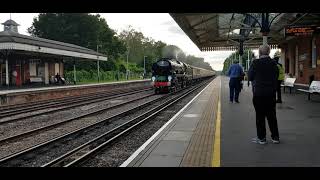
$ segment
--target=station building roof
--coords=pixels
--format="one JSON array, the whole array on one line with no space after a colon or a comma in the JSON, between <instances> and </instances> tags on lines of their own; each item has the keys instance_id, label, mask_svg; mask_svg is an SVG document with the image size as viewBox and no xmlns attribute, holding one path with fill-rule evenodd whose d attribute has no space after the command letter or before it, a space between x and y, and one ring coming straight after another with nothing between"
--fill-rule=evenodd
<instances>
[{"instance_id":1,"label":"station building roof","mask_svg":"<svg viewBox=\"0 0 320 180\"><path fill-rule=\"evenodd\" d=\"M85 59L100 60L105 61L107 60L107 56L90 49L79 46L72 44L57 41L41 38L31 36L23 35L13 31L2 31L0 34L0 50L19 50L51 54L69 57L83 58Z\"/></svg>"},{"instance_id":2,"label":"station building roof","mask_svg":"<svg viewBox=\"0 0 320 180\"><path fill-rule=\"evenodd\" d=\"M233 50L239 49L240 40L244 40L244 48L258 48L262 43L262 35L260 32L259 19L261 19L261 13L180 13L182 14L174 13L169 13L172 17L189 38L194 42L201 51ZM293 25L319 24L320 17L319 14L307 13L270 13L269 20L271 22L270 31L268 35L268 44L273 48L277 48L278 44L286 40L284 33L284 28L289 25Z\"/></svg>"}]
</instances>

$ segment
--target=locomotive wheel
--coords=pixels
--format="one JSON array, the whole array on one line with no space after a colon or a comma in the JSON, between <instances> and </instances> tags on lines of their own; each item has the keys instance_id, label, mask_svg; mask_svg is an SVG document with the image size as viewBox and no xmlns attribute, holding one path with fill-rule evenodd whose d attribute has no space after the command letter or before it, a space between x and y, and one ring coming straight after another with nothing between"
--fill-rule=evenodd
<instances>
[{"instance_id":1,"label":"locomotive wheel","mask_svg":"<svg viewBox=\"0 0 320 180\"><path fill-rule=\"evenodd\" d=\"M158 88L155 89L155 94L159 94L159 92L160 92Z\"/></svg>"},{"instance_id":2,"label":"locomotive wheel","mask_svg":"<svg viewBox=\"0 0 320 180\"><path fill-rule=\"evenodd\" d=\"M176 92L176 86L172 86L171 88L168 88L169 92L175 94Z\"/></svg>"}]
</instances>

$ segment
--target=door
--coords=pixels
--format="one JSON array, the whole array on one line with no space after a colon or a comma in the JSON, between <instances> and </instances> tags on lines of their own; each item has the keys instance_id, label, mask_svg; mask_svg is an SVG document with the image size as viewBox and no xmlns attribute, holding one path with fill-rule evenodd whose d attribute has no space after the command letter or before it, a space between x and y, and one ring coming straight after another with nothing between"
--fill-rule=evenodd
<instances>
[{"instance_id":1,"label":"door","mask_svg":"<svg viewBox=\"0 0 320 180\"><path fill-rule=\"evenodd\" d=\"M55 63L55 76L58 72L60 75L60 72L59 63Z\"/></svg>"},{"instance_id":2,"label":"door","mask_svg":"<svg viewBox=\"0 0 320 180\"><path fill-rule=\"evenodd\" d=\"M21 86L22 82L21 84L21 68L20 64L16 64L15 70L16 72L15 76L16 74L16 84L17 86Z\"/></svg>"}]
</instances>

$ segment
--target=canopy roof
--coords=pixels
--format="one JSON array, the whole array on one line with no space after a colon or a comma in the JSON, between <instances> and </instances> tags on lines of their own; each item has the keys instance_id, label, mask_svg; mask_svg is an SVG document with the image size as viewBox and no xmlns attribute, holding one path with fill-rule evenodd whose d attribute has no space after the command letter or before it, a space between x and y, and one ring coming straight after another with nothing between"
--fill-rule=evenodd
<instances>
[{"instance_id":1,"label":"canopy roof","mask_svg":"<svg viewBox=\"0 0 320 180\"><path fill-rule=\"evenodd\" d=\"M19 50L37 52L51 54L60 55L70 57L74 57L87 59L98 60L102 60L107 61L107 56L90 49L72 44L41 38L23 35L12 31L4 31L0 33L0 50Z\"/></svg>"},{"instance_id":2,"label":"canopy roof","mask_svg":"<svg viewBox=\"0 0 320 180\"><path fill-rule=\"evenodd\" d=\"M260 31L261 17L261 13L184 13L180 14L174 13L169 13L180 27L197 46L202 51L231 50L235 50L239 48L239 42L244 40L244 48L258 48L262 43L262 35ZM268 43L272 48L276 48L279 43L285 40L284 33L284 28L289 25L319 24L320 20L319 14L307 13L303 14L299 13L270 13L269 22L271 22L270 31L268 35Z\"/></svg>"}]
</instances>

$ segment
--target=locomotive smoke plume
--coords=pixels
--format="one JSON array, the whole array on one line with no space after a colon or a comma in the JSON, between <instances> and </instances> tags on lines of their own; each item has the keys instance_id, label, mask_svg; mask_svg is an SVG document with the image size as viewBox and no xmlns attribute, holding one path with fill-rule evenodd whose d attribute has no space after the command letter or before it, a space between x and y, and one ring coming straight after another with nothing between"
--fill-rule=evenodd
<instances>
[{"instance_id":1,"label":"locomotive smoke plume","mask_svg":"<svg viewBox=\"0 0 320 180\"><path fill-rule=\"evenodd\" d=\"M169 46L165 46L162 50L162 57L165 58L171 58L178 59L178 54L180 53L184 53L181 50L174 46L170 45Z\"/></svg>"}]
</instances>

